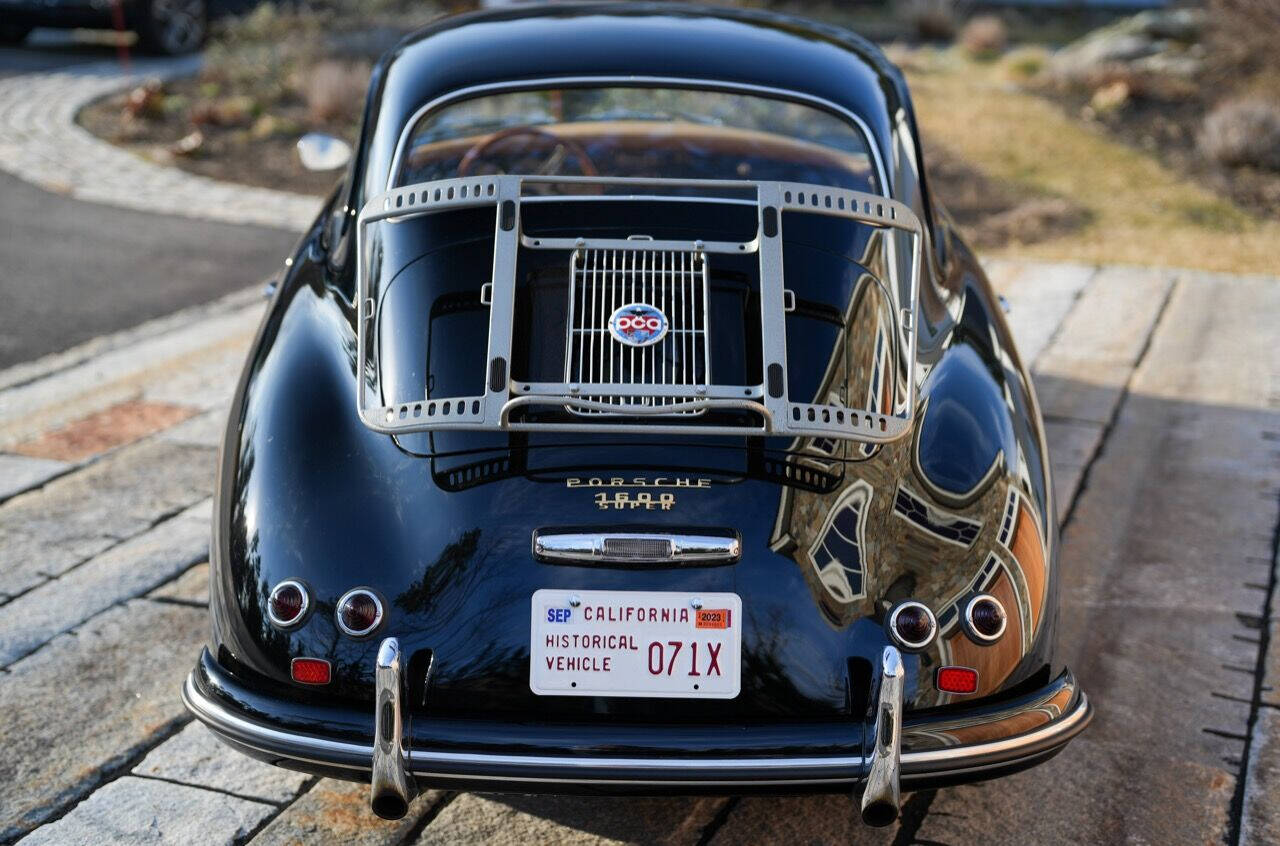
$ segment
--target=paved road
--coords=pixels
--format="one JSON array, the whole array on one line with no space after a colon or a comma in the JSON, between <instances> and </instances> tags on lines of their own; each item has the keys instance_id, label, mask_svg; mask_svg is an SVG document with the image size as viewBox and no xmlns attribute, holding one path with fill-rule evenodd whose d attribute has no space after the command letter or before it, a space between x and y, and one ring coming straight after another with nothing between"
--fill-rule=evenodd
<instances>
[{"instance_id":1,"label":"paved road","mask_svg":"<svg viewBox=\"0 0 1280 846\"><path fill-rule=\"evenodd\" d=\"M994 283L1011 300L1014 331L1033 369L1048 428L1063 530L1061 648L1098 707L1095 722L1064 753L1041 767L994 782L910 795L900 825L884 831L861 828L849 797L610 799L427 792L400 823L379 822L366 810L367 787L304 776L252 762L218 745L180 706L177 689L207 633L207 531L215 447L236 371L261 306L248 300L224 303L107 343L100 357L0 392L0 565L0 775L0 842L22 838L24 844L87 842L436 844L607 843L1020 844L1024 843L1275 844L1280 840L1280 633L1273 611L1280 488L1280 347L1272 315L1280 312L1280 280L1126 268L997 264Z\"/></svg>"},{"instance_id":2,"label":"paved road","mask_svg":"<svg viewBox=\"0 0 1280 846\"><path fill-rule=\"evenodd\" d=\"M33 72L51 70L116 57L114 49L101 45L76 41L70 35L45 30L33 34L24 45L16 47L8 46L0 47L0 77Z\"/></svg>"},{"instance_id":3,"label":"paved road","mask_svg":"<svg viewBox=\"0 0 1280 846\"><path fill-rule=\"evenodd\" d=\"M278 267L298 236L283 229L210 223L184 218L156 215L82 202L35 188L12 176L0 173L0 302L0 367L29 360L197 303L206 302L260 280ZM98 45L76 43L56 33L38 38L38 48L0 49L0 77L48 70L112 58L114 51Z\"/></svg>"}]
</instances>

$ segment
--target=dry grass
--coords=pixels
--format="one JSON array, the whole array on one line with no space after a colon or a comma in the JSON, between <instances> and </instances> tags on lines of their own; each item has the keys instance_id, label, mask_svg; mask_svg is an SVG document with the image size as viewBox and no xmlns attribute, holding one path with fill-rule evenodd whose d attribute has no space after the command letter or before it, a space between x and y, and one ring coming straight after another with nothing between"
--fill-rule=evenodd
<instances>
[{"instance_id":1,"label":"dry grass","mask_svg":"<svg viewBox=\"0 0 1280 846\"><path fill-rule=\"evenodd\" d=\"M1086 213L1089 221L1075 232L1027 246L1002 248L999 254L1051 259L1184 266L1234 272L1276 273L1275 244L1280 242L1280 222L1257 218L1160 164L1153 156L1128 146L1070 118L1051 102L1010 87L997 67L967 61L955 52L923 51L915 70L907 73L925 136L947 146L952 153L995 180L1010 182L1032 194L1061 197Z\"/></svg>"}]
</instances>

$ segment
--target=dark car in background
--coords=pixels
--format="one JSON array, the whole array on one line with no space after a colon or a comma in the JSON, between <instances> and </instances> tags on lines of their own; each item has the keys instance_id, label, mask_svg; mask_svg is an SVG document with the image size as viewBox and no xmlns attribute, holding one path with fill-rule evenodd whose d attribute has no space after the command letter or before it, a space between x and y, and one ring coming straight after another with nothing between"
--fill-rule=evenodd
<instances>
[{"instance_id":1,"label":"dark car in background","mask_svg":"<svg viewBox=\"0 0 1280 846\"><path fill-rule=\"evenodd\" d=\"M208 33L210 10L208 0L0 0L0 43L13 44L22 42L35 27L107 29L127 29L137 33L139 46L145 51L165 55L189 53L202 47Z\"/></svg>"},{"instance_id":2,"label":"dark car in background","mask_svg":"<svg viewBox=\"0 0 1280 846\"><path fill-rule=\"evenodd\" d=\"M1087 725L1092 706L1056 653L1059 536L1043 425L1031 382L985 274L929 192L911 99L901 73L871 44L845 30L772 14L656 3L560 5L474 14L441 22L401 42L374 70L361 136L344 177L291 260L261 326L230 410L215 495L211 582L212 638L182 690L188 708L233 747L275 764L371 782L371 807L383 817L401 816L421 784L488 790L642 793L853 791L869 824L895 820L901 790L986 779L1045 761Z\"/></svg>"}]
</instances>

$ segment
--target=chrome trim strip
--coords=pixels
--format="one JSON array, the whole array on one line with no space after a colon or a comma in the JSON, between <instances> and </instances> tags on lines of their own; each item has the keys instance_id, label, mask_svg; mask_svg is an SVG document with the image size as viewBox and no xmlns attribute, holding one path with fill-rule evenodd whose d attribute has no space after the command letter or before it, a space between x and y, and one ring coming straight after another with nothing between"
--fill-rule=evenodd
<instances>
[{"instance_id":1,"label":"chrome trim strip","mask_svg":"<svg viewBox=\"0 0 1280 846\"><path fill-rule=\"evenodd\" d=\"M861 755L788 758L696 759L682 758L579 758L410 750L409 769L415 777L533 783L649 785L731 786L735 785L846 784L859 779L868 761ZM292 760L368 772L372 755L371 745L339 741L275 729L245 719L197 690L194 671L181 689L184 704L201 721L236 744ZM1081 691L1076 707L1058 720L1015 737L961 747L902 753L900 760L904 781L915 775L985 769L1018 759L1021 749L1035 755L1061 735L1073 736L1078 725L1092 717L1086 695ZM612 769L632 769L668 772L695 768L775 773L803 772L824 768L840 768L850 772L849 776L714 780L656 779L616 779L595 777ZM518 775L456 774L428 768L446 764L487 766L501 768L568 768L584 772L584 777L565 778Z\"/></svg>"},{"instance_id":2,"label":"chrome trim strip","mask_svg":"<svg viewBox=\"0 0 1280 846\"><path fill-rule=\"evenodd\" d=\"M536 529L533 534L533 550L536 558L552 562L640 564L648 563L683 564L737 561L741 554L741 541L736 533L719 535L673 532L545 532ZM661 555L610 554L610 541L641 543L648 542L666 546L666 553Z\"/></svg>"},{"instance_id":3,"label":"chrome trim strip","mask_svg":"<svg viewBox=\"0 0 1280 846\"><path fill-rule=\"evenodd\" d=\"M1087 695L1081 690L1076 707L1058 719L1030 732L1008 738L965 746L901 753L904 774L909 770L913 773L944 771L947 767L935 765L955 763L964 768L967 759L975 759L971 765L976 768L992 762L982 760L1016 752L1020 749L1046 742L1058 735L1071 733L1076 726L1092 717Z\"/></svg>"},{"instance_id":4,"label":"chrome trim strip","mask_svg":"<svg viewBox=\"0 0 1280 846\"><path fill-rule=\"evenodd\" d=\"M696 398L660 405L614 404L567 395L543 395L525 394L511 399L502 406L499 419L501 428L509 431L576 432L718 435L765 435L770 433L774 418L765 405L751 400ZM635 427L622 424L598 423L510 423L510 413L519 407L558 404L571 406L576 409L628 416L663 416L698 410L718 409L751 411L760 415L768 425L761 427L743 427L688 424L676 424ZM665 394L687 395L691 389L686 386L666 386ZM597 395L608 397L614 394L602 389Z\"/></svg>"},{"instance_id":5,"label":"chrome trim strip","mask_svg":"<svg viewBox=\"0 0 1280 846\"><path fill-rule=\"evenodd\" d=\"M474 98L487 94L534 90L551 87L568 87L577 88L614 86L618 87L699 89L729 93L753 94L819 107L849 120L862 132L875 165L878 190L884 196L889 197L890 186L876 137L862 117L832 101L794 90L742 83L693 78L635 75L578 75L489 83L462 88L428 102L415 111L405 123L398 139L386 182L387 191L392 189L412 132L421 119L430 112L455 102Z\"/></svg>"},{"instance_id":6,"label":"chrome trim strip","mask_svg":"<svg viewBox=\"0 0 1280 846\"><path fill-rule=\"evenodd\" d=\"M602 382L594 383L584 382L582 383L569 383L571 390L585 397L598 396L614 396L661 397L670 393L672 387L680 387L667 384L632 384L613 382ZM759 398L763 396L763 388L759 386L732 386L707 385L704 393L698 395L710 399ZM539 382L528 382L512 383L510 390L513 395L544 395L558 390L562 387L561 383Z\"/></svg>"},{"instance_id":7,"label":"chrome trim strip","mask_svg":"<svg viewBox=\"0 0 1280 846\"><path fill-rule=\"evenodd\" d=\"M674 252L724 254L753 254L758 246L758 238L748 242L660 240L636 240L632 238L583 238L565 237L561 238L539 237L520 234L520 245L526 248L548 250L625 250L637 252Z\"/></svg>"}]
</instances>

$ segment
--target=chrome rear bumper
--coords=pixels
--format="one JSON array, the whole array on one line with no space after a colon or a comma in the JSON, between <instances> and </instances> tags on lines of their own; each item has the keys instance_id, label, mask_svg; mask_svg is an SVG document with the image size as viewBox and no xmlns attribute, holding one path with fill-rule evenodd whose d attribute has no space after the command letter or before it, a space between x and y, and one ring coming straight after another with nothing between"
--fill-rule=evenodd
<instances>
[{"instance_id":1,"label":"chrome rear bumper","mask_svg":"<svg viewBox=\"0 0 1280 846\"><path fill-rule=\"evenodd\" d=\"M854 789L867 779L873 758L860 750L828 754L787 755L784 747L769 755L613 756L411 748L405 750L405 770L424 785L473 785L487 790L641 792L732 792L750 790L777 792ZM904 789L977 780L1026 767L1052 756L1089 723L1093 708L1070 674L1063 675L1040 696L1023 697L1016 708L949 712L929 719L907 718L901 728L900 778ZM247 753L276 764L360 780L369 779L374 751L371 735L368 742L337 739L272 725L207 688L199 668L188 677L181 694L188 709L225 741Z\"/></svg>"}]
</instances>

